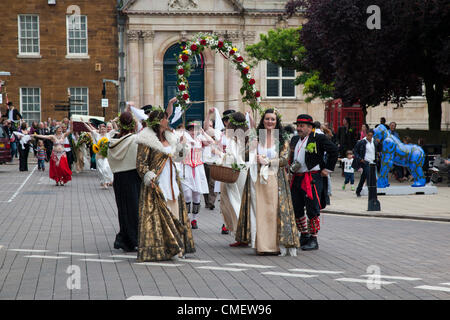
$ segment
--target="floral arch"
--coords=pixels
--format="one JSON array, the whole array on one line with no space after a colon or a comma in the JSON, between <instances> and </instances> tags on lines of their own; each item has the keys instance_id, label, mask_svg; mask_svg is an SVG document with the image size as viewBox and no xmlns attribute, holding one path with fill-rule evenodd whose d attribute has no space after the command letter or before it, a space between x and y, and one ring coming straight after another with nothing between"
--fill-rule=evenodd
<instances>
[{"instance_id":1,"label":"floral arch","mask_svg":"<svg viewBox=\"0 0 450 320\"><path fill-rule=\"evenodd\" d=\"M207 48L214 50L225 58L234 63L236 68L239 72L242 80L242 85L240 92L243 97L241 101L248 103L253 111L261 111L259 103L261 102L260 93L257 89L255 83L255 79L251 76L250 67L244 60L238 49L229 41L222 39L215 35L207 33L200 33L196 35L183 46L183 52L178 56L177 72L178 76L177 85L177 97L179 105L183 111L187 110L190 104L189 85L187 78L189 77L191 69L191 64L194 58L199 55Z\"/></svg>"}]
</instances>

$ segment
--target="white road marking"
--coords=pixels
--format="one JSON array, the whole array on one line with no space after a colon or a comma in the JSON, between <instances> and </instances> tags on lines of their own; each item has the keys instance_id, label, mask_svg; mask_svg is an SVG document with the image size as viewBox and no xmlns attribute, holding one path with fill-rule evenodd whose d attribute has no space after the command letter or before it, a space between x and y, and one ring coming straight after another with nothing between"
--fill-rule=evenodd
<instances>
[{"instance_id":1,"label":"white road marking","mask_svg":"<svg viewBox=\"0 0 450 320\"><path fill-rule=\"evenodd\" d=\"M188 259L183 259L179 260L182 262L195 263L211 263L214 261L208 260L204 260Z\"/></svg>"},{"instance_id":2,"label":"white road marking","mask_svg":"<svg viewBox=\"0 0 450 320\"><path fill-rule=\"evenodd\" d=\"M42 253L50 251L48 250L44 250L28 249L8 249L9 251L24 252L31 252Z\"/></svg>"},{"instance_id":3,"label":"white road marking","mask_svg":"<svg viewBox=\"0 0 450 320\"><path fill-rule=\"evenodd\" d=\"M22 183L20 186L9 200L7 201L8 203L13 201L16 196L17 196L19 192L23 187L37 168L37 166L35 166L31 172L27 177Z\"/></svg>"},{"instance_id":4,"label":"white road marking","mask_svg":"<svg viewBox=\"0 0 450 320\"><path fill-rule=\"evenodd\" d=\"M446 292L450 292L450 288L448 287L433 286L425 285L421 285L423 286L418 286L414 288L429 290L442 291Z\"/></svg>"},{"instance_id":5,"label":"white road marking","mask_svg":"<svg viewBox=\"0 0 450 320\"><path fill-rule=\"evenodd\" d=\"M378 275L360 275L363 277L373 277L373 278L377 277L386 279L399 280L414 281L423 280L420 278L406 277L396 276Z\"/></svg>"},{"instance_id":6,"label":"white road marking","mask_svg":"<svg viewBox=\"0 0 450 320\"><path fill-rule=\"evenodd\" d=\"M137 259L137 256L136 255L132 256L134 255L112 255L109 257L113 258L117 258L132 259Z\"/></svg>"},{"instance_id":7,"label":"white road marking","mask_svg":"<svg viewBox=\"0 0 450 320\"><path fill-rule=\"evenodd\" d=\"M282 276L291 277L308 278L318 277L316 276L318 275L314 275L296 274L292 273L274 272L264 272L260 274L269 275Z\"/></svg>"},{"instance_id":8,"label":"white road marking","mask_svg":"<svg viewBox=\"0 0 450 320\"><path fill-rule=\"evenodd\" d=\"M345 273L342 271L333 271L323 270L305 269L301 269L295 268L297 269L289 269L289 271L296 272L314 273L331 274L336 274Z\"/></svg>"},{"instance_id":9,"label":"white road marking","mask_svg":"<svg viewBox=\"0 0 450 320\"><path fill-rule=\"evenodd\" d=\"M240 267L256 268L260 268L264 269L269 268L275 268L275 266L271 266L259 265L254 264L236 263L230 263L225 265Z\"/></svg>"},{"instance_id":10,"label":"white road marking","mask_svg":"<svg viewBox=\"0 0 450 320\"><path fill-rule=\"evenodd\" d=\"M447 283L441 283L441 285L449 285L450 287L450 282L445 282ZM0 247L0 249L1 249L1 248Z\"/></svg>"},{"instance_id":11,"label":"white road marking","mask_svg":"<svg viewBox=\"0 0 450 320\"><path fill-rule=\"evenodd\" d=\"M98 256L98 254L90 253L84 253L68 252L58 252L58 254L63 255L81 256Z\"/></svg>"},{"instance_id":12,"label":"white road marking","mask_svg":"<svg viewBox=\"0 0 450 320\"><path fill-rule=\"evenodd\" d=\"M353 278L341 278L337 279L333 279L337 281L350 282L360 283L369 284L367 283L374 284L392 284L396 282L392 282L380 280L363 279Z\"/></svg>"},{"instance_id":13,"label":"white road marking","mask_svg":"<svg viewBox=\"0 0 450 320\"><path fill-rule=\"evenodd\" d=\"M197 269L215 270L218 271L228 271L235 272L244 271L248 269L231 268L219 267L207 266L203 266L201 267L197 267Z\"/></svg>"},{"instance_id":14,"label":"white road marking","mask_svg":"<svg viewBox=\"0 0 450 320\"><path fill-rule=\"evenodd\" d=\"M121 260L102 259L92 259L88 258L86 259L80 259L80 261L92 262L111 263L115 263L123 261Z\"/></svg>"},{"instance_id":15,"label":"white road marking","mask_svg":"<svg viewBox=\"0 0 450 320\"><path fill-rule=\"evenodd\" d=\"M0 250L5 246L0 245Z\"/></svg>"},{"instance_id":16,"label":"white road marking","mask_svg":"<svg viewBox=\"0 0 450 320\"><path fill-rule=\"evenodd\" d=\"M183 264L173 264L167 263L149 262L142 262L140 263L134 263L137 265L155 266L166 267L174 267L183 266Z\"/></svg>"},{"instance_id":17,"label":"white road marking","mask_svg":"<svg viewBox=\"0 0 450 320\"><path fill-rule=\"evenodd\" d=\"M129 300L224 300L222 299L207 298L195 297L184 297L164 296L132 296L126 299Z\"/></svg>"},{"instance_id":18,"label":"white road marking","mask_svg":"<svg viewBox=\"0 0 450 320\"><path fill-rule=\"evenodd\" d=\"M30 255L28 256L23 256L26 258L33 258L50 259L63 259L68 257L57 256L53 256L37 255Z\"/></svg>"}]
</instances>

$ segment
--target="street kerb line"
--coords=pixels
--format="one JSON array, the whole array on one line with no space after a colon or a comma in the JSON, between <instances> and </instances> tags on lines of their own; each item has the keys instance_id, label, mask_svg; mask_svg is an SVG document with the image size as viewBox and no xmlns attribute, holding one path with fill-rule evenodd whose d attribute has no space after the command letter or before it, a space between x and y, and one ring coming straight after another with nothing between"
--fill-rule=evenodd
<instances>
[{"instance_id":1,"label":"street kerb line","mask_svg":"<svg viewBox=\"0 0 450 320\"><path fill-rule=\"evenodd\" d=\"M19 192L35 171L37 167L38 166L35 166L32 171L28 176L23 182L17 190L13 195L7 202L9 203L13 201L16 196L17 196Z\"/></svg>"}]
</instances>

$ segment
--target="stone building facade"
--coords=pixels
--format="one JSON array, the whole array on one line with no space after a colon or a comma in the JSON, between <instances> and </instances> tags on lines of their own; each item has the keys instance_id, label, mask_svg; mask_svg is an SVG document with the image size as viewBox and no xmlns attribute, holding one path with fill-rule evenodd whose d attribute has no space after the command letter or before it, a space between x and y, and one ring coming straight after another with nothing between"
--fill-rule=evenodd
<instances>
[{"instance_id":1,"label":"stone building facade","mask_svg":"<svg viewBox=\"0 0 450 320\"><path fill-rule=\"evenodd\" d=\"M171 84L167 82L170 75L165 55L174 46L190 38L198 32L210 32L232 41L245 55L244 46L258 42L261 34L277 27L297 27L303 22L302 16L296 16L286 21L282 19L286 1L266 0L163 0L159 1L145 0L128 0L121 9L127 20L125 48L126 56L126 96L140 106L148 104L164 106L170 95L167 91L171 91ZM324 102L317 99L309 103L305 102L301 86L286 89L287 94L284 94L284 84L292 81L292 77L283 77L284 70L274 71L274 66L261 61L251 72L261 93L263 107L272 106L277 107L283 114L283 122L291 124L299 113L308 113L315 119L323 122L325 118L324 112L325 106ZM202 75L204 86L198 86L198 90L202 90L201 99L205 102L201 107L205 115L209 107L218 107L219 110L232 109L247 111L250 107L240 102L240 91L241 81L237 72L227 60L210 50L206 50ZM427 129L428 114L425 97L415 97L401 108L397 108L393 105L375 107L368 110L366 120L372 126L379 123L380 117L386 117L388 121L397 121L398 128ZM442 130L448 130L450 125L450 109L448 103L443 103ZM276 83L280 85L277 96Z\"/></svg>"},{"instance_id":2,"label":"stone building facade","mask_svg":"<svg viewBox=\"0 0 450 320\"><path fill-rule=\"evenodd\" d=\"M69 113L55 110L54 105L64 104L70 91L73 98L85 101L80 105L74 107L73 114L89 114L95 116L103 116L103 110L101 106L102 92L102 79L117 80L118 67L117 50L117 13L115 0L57 0L53 1L39 0L18 1L14 0L2 0L3 13L0 22L0 71L10 72L12 76L0 76L0 80L6 81L3 92L2 114L5 110L6 91L9 99L29 122L34 120L45 121L49 117L60 120ZM106 110L106 118L117 117L118 105L118 90L114 84L106 83L106 96L109 100L109 106Z\"/></svg>"}]
</instances>

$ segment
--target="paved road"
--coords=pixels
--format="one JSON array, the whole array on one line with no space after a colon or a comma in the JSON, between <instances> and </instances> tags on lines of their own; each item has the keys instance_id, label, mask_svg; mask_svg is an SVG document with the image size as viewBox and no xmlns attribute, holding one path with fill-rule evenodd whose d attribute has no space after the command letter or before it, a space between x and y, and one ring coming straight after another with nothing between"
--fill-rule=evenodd
<instances>
[{"instance_id":1,"label":"paved road","mask_svg":"<svg viewBox=\"0 0 450 320\"><path fill-rule=\"evenodd\" d=\"M198 230L193 230L197 251L185 260L160 263L136 264L135 255L113 249L113 241L118 228L113 190L102 190L95 172L89 171L73 175L73 181L64 187L56 187L48 178L47 172L39 172L32 163L29 172L20 173L16 164L0 166L0 299L148 299L182 298L274 300L285 299L450 299L450 223L329 215L325 215L319 240L320 250L312 252L300 252L297 257L256 256L251 248L229 248L233 237L219 234L222 219L218 211L201 209ZM382 276L372 281L371 275L377 272Z\"/></svg>"}]
</instances>

